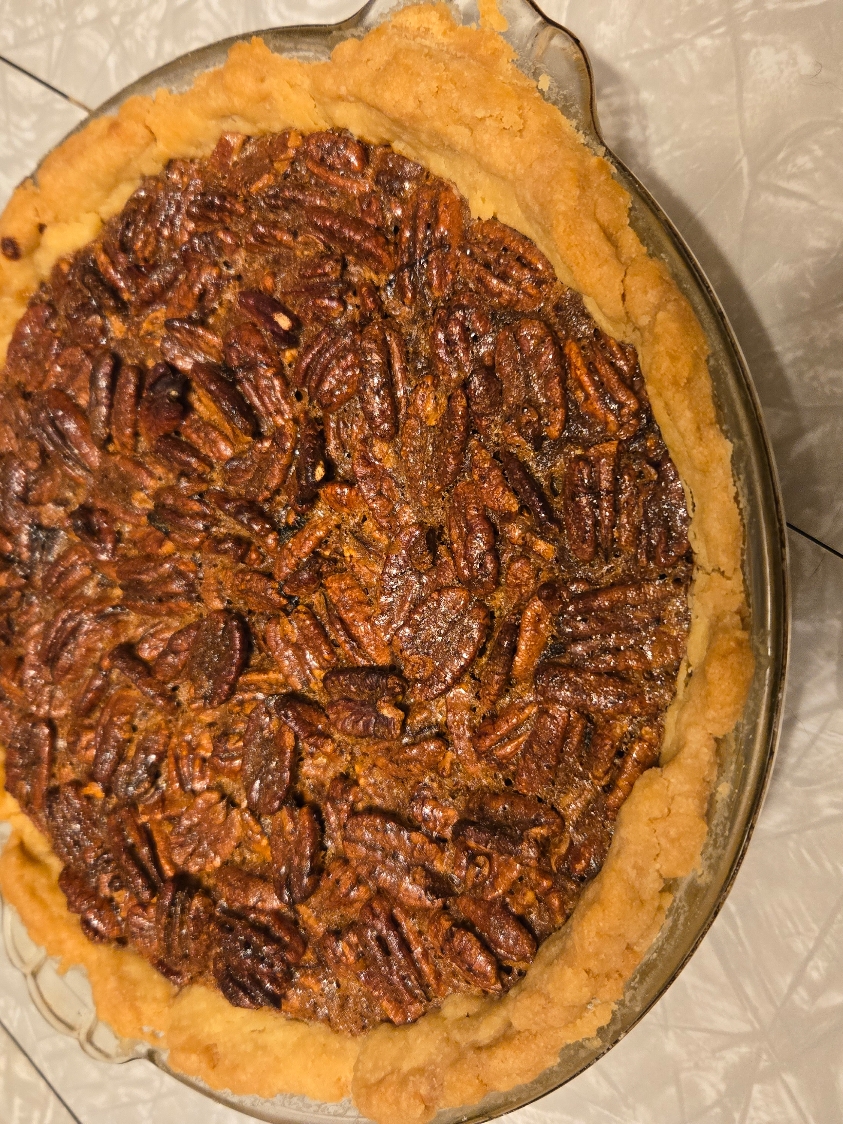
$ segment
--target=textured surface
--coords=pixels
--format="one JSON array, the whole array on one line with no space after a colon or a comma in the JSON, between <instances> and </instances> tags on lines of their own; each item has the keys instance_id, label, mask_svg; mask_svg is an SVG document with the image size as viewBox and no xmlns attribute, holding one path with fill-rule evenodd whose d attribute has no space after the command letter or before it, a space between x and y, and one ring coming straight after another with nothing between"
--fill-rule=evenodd
<instances>
[{"instance_id":1,"label":"textured surface","mask_svg":"<svg viewBox=\"0 0 843 1124\"><path fill-rule=\"evenodd\" d=\"M0 162L0 207L4 207L16 184L29 173L36 162L84 118L84 111L0 60L0 132L3 144L3 158Z\"/></svg>"},{"instance_id":2,"label":"textured surface","mask_svg":"<svg viewBox=\"0 0 843 1124\"><path fill-rule=\"evenodd\" d=\"M0 1029L0 1102L10 1121L25 1121L29 1124L70 1124L73 1118L43 1079L27 1056L5 1030Z\"/></svg>"},{"instance_id":3,"label":"textured surface","mask_svg":"<svg viewBox=\"0 0 843 1124\"><path fill-rule=\"evenodd\" d=\"M838 4L678 3L669 12L654 0L588 3L581 1L547 8L582 37L595 63L601 116L607 140L652 190L682 230L718 290L749 358L776 444L790 521L841 549L843 545L840 446L842 389L831 358L841 347L843 303L838 282L841 226L840 112L843 21ZM510 1119L535 1122L750 1122L831 1121L842 1115L843 979L840 966L841 872L839 749L843 733L836 666L840 662L843 561L792 535L795 593L795 641L785 729L774 781L752 848L727 905L692 963L657 1008L609 1056L569 1086ZM290 6L245 4L235 24L222 4L156 4L140 15L128 1L64 6L8 0L1 8L2 53L81 99L98 100L142 71L194 45L243 28L283 22ZM107 1072L43 1026L12 968L2 969L0 1016L84 1123L173 1119L220 1122L238 1120L139 1063ZM3 137L14 159L2 168L10 180L77 120L78 110L0 65L4 84ZM350 6L314 4L307 9L315 20L347 14ZM62 1118L35 1099L23 1122ZM2 1087L0 1105L15 1104Z\"/></svg>"}]
</instances>

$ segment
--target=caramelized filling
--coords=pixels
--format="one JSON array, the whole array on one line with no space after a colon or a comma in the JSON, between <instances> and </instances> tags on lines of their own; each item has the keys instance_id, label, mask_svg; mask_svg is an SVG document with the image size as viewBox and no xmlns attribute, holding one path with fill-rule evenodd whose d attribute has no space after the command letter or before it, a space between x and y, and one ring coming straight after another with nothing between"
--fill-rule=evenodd
<instances>
[{"instance_id":1,"label":"caramelized filling","mask_svg":"<svg viewBox=\"0 0 843 1124\"><path fill-rule=\"evenodd\" d=\"M604 334L531 241L495 220L473 220L456 188L388 148L332 133L224 136L206 161L177 161L142 185L93 243L58 264L19 322L9 350L0 405L0 732L7 747L6 786L50 840L63 865L59 884L90 939L130 944L177 985L204 980L240 1007L269 1006L355 1034L383 1021L410 1023L453 991L501 994L524 974L542 941L563 923L604 860L618 811L640 773L655 763L686 640L691 562L684 491L653 418L634 350Z\"/></svg>"}]
</instances>

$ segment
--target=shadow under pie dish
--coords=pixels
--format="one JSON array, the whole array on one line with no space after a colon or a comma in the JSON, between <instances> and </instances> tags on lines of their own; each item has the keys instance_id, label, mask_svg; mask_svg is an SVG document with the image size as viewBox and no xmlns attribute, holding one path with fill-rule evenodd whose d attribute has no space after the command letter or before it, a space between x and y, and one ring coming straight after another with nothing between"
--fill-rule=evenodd
<instances>
[{"instance_id":1,"label":"shadow under pie dish","mask_svg":"<svg viewBox=\"0 0 843 1124\"><path fill-rule=\"evenodd\" d=\"M87 967L100 1013L120 1031L168 1049L170 1066L234 1091L354 1099L374 1119L418 1119L534 1077L566 1043L595 1034L661 925L669 900L664 881L688 874L700 855L717 738L735 724L751 673L741 562L742 536L726 443L715 421L702 332L663 268L649 259L627 224L625 192L520 72L493 31L458 28L443 9L416 8L312 67L245 44L185 94L135 101L67 143L3 216L4 288L11 337L5 366L3 526L9 620L4 653L6 780L17 835L3 856L2 889L47 948Z\"/></svg>"}]
</instances>

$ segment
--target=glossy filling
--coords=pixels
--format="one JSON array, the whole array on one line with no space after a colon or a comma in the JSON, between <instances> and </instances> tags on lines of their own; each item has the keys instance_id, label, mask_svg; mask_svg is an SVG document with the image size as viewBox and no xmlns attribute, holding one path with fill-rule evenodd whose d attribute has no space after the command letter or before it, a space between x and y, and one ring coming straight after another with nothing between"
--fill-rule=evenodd
<instances>
[{"instance_id":1,"label":"glossy filling","mask_svg":"<svg viewBox=\"0 0 843 1124\"><path fill-rule=\"evenodd\" d=\"M500 994L523 976L542 941L563 923L605 858L617 813L640 773L655 763L686 642L691 562L684 491L651 413L634 349L605 336L531 241L495 220L473 220L455 187L389 149L331 133L223 136L208 160L176 162L143 184L93 243L57 265L18 325L8 353L0 410L1 706L7 787L50 840L64 866L59 883L90 939L130 944L176 984L211 982L236 1006L269 1006L355 1034L383 1021L410 1023L454 991Z\"/></svg>"}]
</instances>

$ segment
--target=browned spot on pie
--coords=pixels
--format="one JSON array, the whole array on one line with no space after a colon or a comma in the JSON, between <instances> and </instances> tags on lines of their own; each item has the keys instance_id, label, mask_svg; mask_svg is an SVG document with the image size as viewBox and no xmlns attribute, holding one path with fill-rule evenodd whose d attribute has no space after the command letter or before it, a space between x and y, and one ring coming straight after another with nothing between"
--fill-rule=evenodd
<instances>
[{"instance_id":1,"label":"browned spot on pie","mask_svg":"<svg viewBox=\"0 0 843 1124\"><path fill-rule=\"evenodd\" d=\"M653 419L634 349L603 334L532 242L495 220L473 221L455 188L394 152L338 132L224 138L207 161L177 161L142 185L94 243L60 263L29 305L10 344L0 404L0 732L8 748L6 786L49 838L64 867L60 885L91 940L128 942L178 985L204 980L238 1006L270 1006L356 1034L383 1020L411 1022L455 990L499 995L524 974L542 941L565 920L605 857L618 811L640 773L656 761L688 629L687 591L692 569L683 488Z\"/></svg>"}]
</instances>

